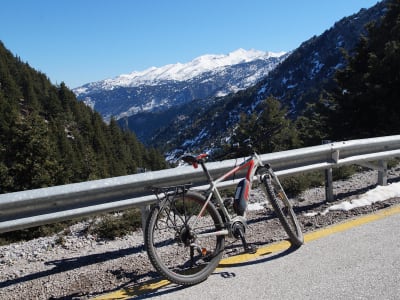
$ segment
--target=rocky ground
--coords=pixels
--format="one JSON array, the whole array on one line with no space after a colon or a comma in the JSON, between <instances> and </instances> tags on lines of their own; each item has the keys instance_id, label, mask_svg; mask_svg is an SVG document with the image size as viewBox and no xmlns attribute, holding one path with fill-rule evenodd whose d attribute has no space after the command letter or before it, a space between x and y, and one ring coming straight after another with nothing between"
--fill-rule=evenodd
<instances>
[{"instance_id":1,"label":"rocky ground","mask_svg":"<svg viewBox=\"0 0 400 300\"><path fill-rule=\"evenodd\" d=\"M88 299L97 295L149 280L157 276L151 265L143 248L143 239L141 231L134 232L128 236L114 240L99 240L94 236L81 234L88 224L80 223L71 227L68 233L0 247L0 299ZM334 182L335 203L328 203L324 201L324 187L307 190L298 199L294 199L295 207L304 232L312 231L362 214L370 213L379 209L400 203L400 199L396 198L348 211L331 211L325 214L320 214L328 207L336 203L353 199L359 194L375 186L377 179L377 171L367 171L353 176L350 180ZM248 241L258 245L263 245L286 238L285 234L279 222L275 219L267 218L262 210L250 211L248 216L250 225L247 234ZM233 255L242 251L241 244L237 241L228 239L226 255ZM390 169L389 176L389 181L400 181L400 166ZM254 198L257 199L257 191L254 191Z\"/></svg>"}]
</instances>

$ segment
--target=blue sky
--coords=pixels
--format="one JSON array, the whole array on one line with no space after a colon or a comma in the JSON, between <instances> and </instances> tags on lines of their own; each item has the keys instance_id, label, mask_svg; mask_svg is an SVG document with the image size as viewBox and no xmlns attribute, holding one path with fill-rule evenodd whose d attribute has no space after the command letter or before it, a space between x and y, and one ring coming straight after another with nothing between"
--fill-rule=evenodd
<instances>
[{"instance_id":1,"label":"blue sky","mask_svg":"<svg viewBox=\"0 0 400 300\"><path fill-rule=\"evenodd\" d=\"M0 39L9 50L36 69L46 74L54 84L63 81L71 88L95 81L113 77L135 71L141 71L153 66L157 67L178 62L184 63L204 54L226 54L240 48L277 52L293 50L306 40L322 33L340 19L376 4L378 0L337 0L333 1L317 0L204 0L198 1L182 0L12 0L2 0L0 4Z\"/></svg>"}]
</instances>

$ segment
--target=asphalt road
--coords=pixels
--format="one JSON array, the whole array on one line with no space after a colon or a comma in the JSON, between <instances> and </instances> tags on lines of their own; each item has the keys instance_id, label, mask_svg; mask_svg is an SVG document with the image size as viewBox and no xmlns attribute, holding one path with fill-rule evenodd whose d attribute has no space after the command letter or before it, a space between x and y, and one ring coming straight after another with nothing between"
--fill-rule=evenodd
<instances>
[{"instance_id":1,"label":"asphalt road","mask_svg":"<svg viewBox=\"0 0 400 300\"><path fill-rule=\"evenodd\" d=\"M363 222L347 223L341 227L325 230L319 233L305 235L306 243L302 247L296 250L291 250L287 243L282 243L274 248L264 248L256 257L246 256L238 257L229 261L224 261L219 268L203 283L185 288L159 282L140 288L141 292L136 294L131 291L129 299L230 299L280 299L375 299L400 299L400 212L391 214ZM102 299L113 299L109 296Z\"/></svg>"}]
</instances>

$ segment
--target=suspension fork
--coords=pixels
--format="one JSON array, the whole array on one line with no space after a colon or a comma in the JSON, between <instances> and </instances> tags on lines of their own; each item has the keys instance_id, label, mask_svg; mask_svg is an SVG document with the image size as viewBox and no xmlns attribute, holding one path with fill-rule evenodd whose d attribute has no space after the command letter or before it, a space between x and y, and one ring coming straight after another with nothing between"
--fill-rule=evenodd
<instances>
[{"instance_id":1,"label":"suspension fork","mask_svg":"<svg viewBox=\"0 0 400 300\"><path fill-rule=\"evenodd\" d=\"M264 168L267 171L263 174L260 174L260 182L263 182L265 176L269 176L270 180L275 184L277 195L275 195L281 199L285 198L288 199L288 198L282 186L278 177L273 170L269 164L267 164L265 165L260 167L260 168Z\"/></svg>"}]
</instances>

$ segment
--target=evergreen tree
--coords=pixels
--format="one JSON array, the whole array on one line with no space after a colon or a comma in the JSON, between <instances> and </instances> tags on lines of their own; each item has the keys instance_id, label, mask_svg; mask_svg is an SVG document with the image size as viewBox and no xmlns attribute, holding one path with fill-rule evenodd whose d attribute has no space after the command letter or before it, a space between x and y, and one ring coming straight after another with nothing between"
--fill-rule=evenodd
<instances>
[{"instance_id":1,"label":"evergreen tree","mask_svg":"<svg viewBox=\"0 0 400 300\"><path fill-rule=\"evenodd\" d=\"M32 187L44 187L55 184L53 180L58 170L58 166L55 160L55 145L49 138L49 131L47 125L42 118L35 113L19 117L12 129L12 134L9 142L8 152L6 158L6 163L8 167L8 171L13 180L13 188L20 190L28 189Z\"/></svg>"},{"instance_id":2,"label":"evergreen tree","mask_svg":"<svg viewBox=\"0 0 400 300\"><path fill-rule=\"evenodd\" d=\"M331 126L329 122L330 116L335 108L334 101L330 100L321 98L318 102L314 103L308 103L307 106L302 115L301 115L296 119L295 124L301 142L303 146L308 146L319 145L324 140L329 140L332 135Z\"/></svg>"},{"instance_id":3,"label":"evergreen tree","mask_svg":"<svg viewBox=\"0 0 400 300\"><path fill-rule=\"evenodd\" d=\"M253 144L259 153L267 153L285 150L297 147L300 145L297 132L291 121L287 116L287 109L281 107L280 101L272 97L268 97L262 104L262 109L260 114L254 113L249 116L243 114L236 131L235 140L241 142L248 138L251 138Z\"/></svg>"},{"instance_id":4,"label":"evergreen tree","mask_svg":"<svg viewBox=\"0 0 400 300\"><path fill-rule=\"evenodd\" d=\"M400 101L399 97L400 93L400 2L396 0L388 1L388 11L382 20L376 24L371 24L368 28L368 37L362 38L358 45L354 56L348 58L349 64L345 69L337 73L338 89L331 95L337 102L337 112L331 116L330 123L334 129L334 138L360 138L396 134L400 134Z\"/></svg>"}]
</instances>

